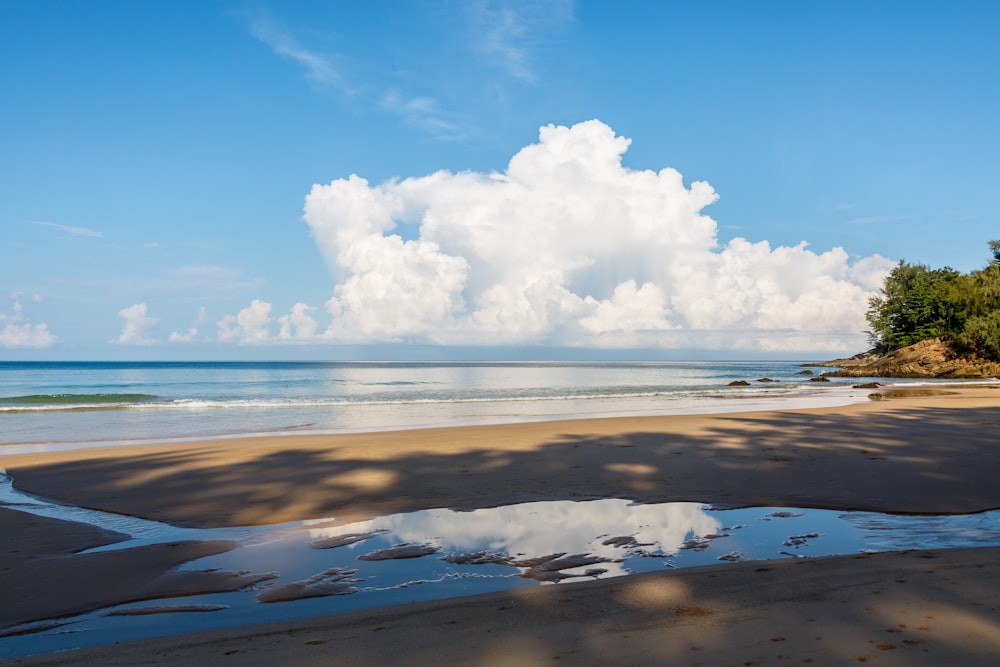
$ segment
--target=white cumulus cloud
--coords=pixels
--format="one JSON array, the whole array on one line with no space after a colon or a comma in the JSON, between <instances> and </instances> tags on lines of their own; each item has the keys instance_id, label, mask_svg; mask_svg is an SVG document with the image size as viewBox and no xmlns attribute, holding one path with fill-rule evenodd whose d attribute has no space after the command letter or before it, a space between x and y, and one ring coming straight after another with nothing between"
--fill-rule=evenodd
<instances>
[{"instance_id":1,"label":"white cumulus cloud","mask_svg":"<svg viewBox=\"0 0 1000 667\"><path fill-rule=\"evenodd\" d=\"M271 304L255 298L249 306L239 311L236 316L226 315L219 321L219 340L223 342L235 342L243 344L259 344L269 342L272 336L271 329L272 319L270 315L272 308Z\"/></svg>"},{"instance_id":2,"label":"white cumulus cloud","mask_svg":"<svg viewBox=\"0 0 1000 667\"><path fill-rule=\"evenodd\" d=\"M125 345L150 345L157 341L149 335L149 330L159 321L155 318L149 317L147 313L147 305L143 303L138 303L118 311L118 316L125 320L122 332L115 342Z\"/></svg>"},{"instance_id":3,"label":"white cumulus cloud","mask_svg":"<svg viewBox=\"0 0 1000 667\"><path fill-rule=\"evenodd\" d=\"M0 345L9 348L42 348L49 347L57 341L56 337L50 333L46 324L42 323L32 324L27 322L23 323L16 323L12 322L6 324L0 331Z\"/></svg>"},{"instance_id":4,"label":"white cumulus cloud","mask_svg":"<svg viewBox=\"0 0 1000 667\"><path fill-rule=\"evenodd\" d=\"M198 316L185 333L175 331L170 334L167 342L174 343L189 343L196 342L199 338L199 329L207 320L207 316L205 307L199 307Z\"/></svg>"},{"instance_id":5,"label":"white cumulus cloud","mask_svg":"<svg viewBox=\"0 0 1000 667\"><path fill-rule=\"evenodd\" d=\"M312 315L316 308L303 303L295 303L289 314L278 318L279 329L278 338L284 340L311 340L315 338L319 324Z\"/></svg>"},{"instance_id":6,"label":"white cumulus cloud","mask_svg":"<svg viewBox=\"0 0 1000 667\"><path fill-rule=\"evenodd\" d=\"M273 304L255 298L248 307L242 309L235 315L224 315L218 322L217 341L247 345L255 345L281 343L312 343L323 342L330 334L320 332L320 325L313 315L317 309L302 302L293 305L288 314L277 317L272 317Z\"/></svg>"},{"instance_id":7,"label":"white cumulus cloud","mask_svg":"<svg viewBox=\"0 0 1000 667\"><path fill-rule=\"evenodd\" d=\"M56 343L58 339L48 330L47 323L32 323L23 313L23 307L17 294L13 294L12 309L11 315L0 313L0 322L3 326L0 330L0 347L11 348L46 348ZM41 300L35 296L34 301Z\"/></svg>"},{"instance_id":8,"label":"white cumulus cloud","mask_svg":"<svg viewBox=\"0 0 1000 667\"><path fill-rule=\"evenodd\" d=\"M444 344L535 344L580 346L845 351L863 344L867 301L893 263L877 255L853 261L842 248L815 253L804 243L788 248L737 238L720 246L716 222L702 211L718 197L708 182L685 183L676 169L632 170L620 163L631 142L598 120L568 126L542 126L538 142L519 150L503 173L443 172L373 185L356 175L313 187L306 199L304 217L336 280L327 308L332 322L323 336L337 342L401 341ZM408 240L395 231L400 223L416 223L420 232Z\"/></svg>"}]
</instances>

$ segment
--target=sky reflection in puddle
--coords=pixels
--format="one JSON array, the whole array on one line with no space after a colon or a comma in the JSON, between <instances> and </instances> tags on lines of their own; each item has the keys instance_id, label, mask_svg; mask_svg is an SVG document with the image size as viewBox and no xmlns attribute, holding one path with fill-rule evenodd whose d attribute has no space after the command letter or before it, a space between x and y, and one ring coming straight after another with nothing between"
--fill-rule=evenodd
<instances>
[{"instance_id":1,"label":"sky reflection in puddle","mask_svg":"<svg viewBox=\"0 0 1000 667\"><path fill-rule=\"evenodd\" d=\"M244 547L189 563L181 569L275 573L273 578L248 590L128 604L75 617L60 627L0 640L0 658L141 638L328 614L394 604L504 590L562 579L572 581L733 561L807 557L905 549L1000 545L1000 511L954 516L919 516L788 508L716 508L699 503L636 504L622 499L535 502L474 511L430 510L388 516L340 526L331 519L266 526L203 530L180 529L164 524L57 505L16 492L8 482L0 485L0 505L51 517L84 522L134 535L136 539L99 549L118 549L159 542L200 539L233 539ZM408 558L392 558L392 549L402 546ZM303 595L317 595L289 601L265 602Z\"/></svg>"}]
</instances>

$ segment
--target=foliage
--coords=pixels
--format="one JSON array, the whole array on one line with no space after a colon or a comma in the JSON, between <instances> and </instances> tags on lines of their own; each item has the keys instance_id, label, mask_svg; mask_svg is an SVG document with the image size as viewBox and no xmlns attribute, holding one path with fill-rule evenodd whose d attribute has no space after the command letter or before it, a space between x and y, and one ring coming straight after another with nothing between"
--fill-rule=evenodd
<instances>
[{"instance_id":1,"label":"foliage","mask_svg":"<svg viewBox=\"0 0 1000 667\"><path fill-rule=\"evenodd\" d=\"M901 261L885 279L880 296L871 298L866 316L871 329L869 333L875 352L884 353L931 338L946 337L960 350L1000 361L1000 241L990 241L989 246L994 258L987 267L964 275L948 267L933 270L923 265L914 265Z\"/></svg>"}]
</instances>

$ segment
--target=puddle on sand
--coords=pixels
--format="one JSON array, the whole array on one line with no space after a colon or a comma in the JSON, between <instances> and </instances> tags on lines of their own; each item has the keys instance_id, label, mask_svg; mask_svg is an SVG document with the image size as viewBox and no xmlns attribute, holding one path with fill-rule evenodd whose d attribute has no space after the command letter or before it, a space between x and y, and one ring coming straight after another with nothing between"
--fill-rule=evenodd
<instances>
[{"instance_id":1,"label":"puddle on sand","mask_svg":"<svg viewBox=\"0 0 1000 667\"><path fill-rule=\"evenodd\" d=\"M0 659L126 640L329 614L414 601L446 598L555 582L599 578L732 561L806 557L906 549L1000 545L1000 511L954 516L919 516L788 508L717 508L699 503L636 504L622 499L535 502L473 511L429 510L383 517L368 521L338 526L333 518L268 526L197 530L60 505L19 493L8 481L0 486L0 505L65 520L80 521L134 535L135 539L96 549L107 550L182 539L231 539L243 547L186 564L184 570L219 569L277 576L248 590L128 604L63 620L62 625L42 621L34 632L0 638Z\"/></svg>"}]
</instances>

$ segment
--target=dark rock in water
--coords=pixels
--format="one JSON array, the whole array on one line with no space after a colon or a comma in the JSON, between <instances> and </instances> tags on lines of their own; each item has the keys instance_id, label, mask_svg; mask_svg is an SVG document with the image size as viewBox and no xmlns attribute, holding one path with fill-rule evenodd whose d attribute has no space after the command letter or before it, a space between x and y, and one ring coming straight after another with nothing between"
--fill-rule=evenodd
<instances>
[{"instance_id":1,"label":"dark rock in water","mask_svg":"<svg viewBox=\"0 0 1000 667\"><path fill-rule=\"evenodd\" d=\"M678 549L685 550L702 551L707 550L710 546L709 540L701 538L697 538L685 541Z\"/></svg>"},{"instance_id":2,"label":"dark rock in water","mask_svg":"<svg viewBox=\"0 0 1000 667\"><path fill-rule=\"evenodd\" d=\"M533 569L550 571L574 568L597 563L607 562L606 558L584 554L577 554L567 556L563 554L552 554L552 555L525 561L519 561L515 564L521 566L530 563L529 567Z\"/></svg>"},{"instance_id":3,"label":"dark rock in water","mask_svg":"<svg viewBox=\"0 0 1000 667\"><path fill-rule=\"evenodd\" d=\"M866 383L855 385L853 385L853 388L858 389L874 389L878 388L882 386L879 382L871 382L870 383Z\"/></svg>"},{"instance_id":4,"label":"dark rock in water","mask_svg":"<svg viewBox=\"0 0 1000 667\"><path fill-rule=\"evenodd\" d=\"M542 564L553 561L566 555L564 551L559 553L551 554L546 556L516 560L513 564L519 567L526 567L531 568L542 565Z\"/></svg>"},{"instance_id":5,"label":"dark rock in water","mask_svg":"<svg viewBox=\"0 0 1000 667\"><path fill-rule=\"evenodd\" d=\"M524 578L534 579L541 582L559 582L565 579L576 577L582 575L576 575L564 573L560 571L534 570L528 570L520 575Z\"/></svg>"},{"instance_id":6,"label":"dark rock in water","mask_svg":"<svg viewBox=\"0 0 1000 667\"><path fill-rule=\"evenodd\" d=\"M220 604L193 604L191 605L155 605L143 607L111 610L103 613L102 616L137 616L175 613L206 612L222 611L230 608L228 605Z\"/></svg>"},{"instance_id":7,"label":"dark rock in water","mask_svg":"<svg viewBox=\"0 0 1000 667\"><path fill-rule=\"evenodd\" d=\"M485 551L463 554L450 554L441 559L449 563L459 565L481 565L486 564L509 565L513 564L513 559L508 555L501 553Z\"/></svg>"},{"instance_id":8,"label":"dark rock in water","mask_svg":"<svg viewBox=\"0 0 1000 667\"><path fill-rule=\"evenodd\" d=\"M731 382L727 385L730 386L750 386L750 383L746 381L742 380L737 380L732 382Z\"/></svg>"},{"instance_id":9,"label":"dark rock in water","mask_svg":"<svg viewBox=\"0 0 1000 667\"><path fill-rule=\"evenodd\" d=\"M810 380L812 382L830 382L830 381L827 377L823 376L818 376L820 377L811 377Z\"/></svg>"},{"instance_id":10,"label":"dark rock in water","mask_svg":"<svg viewBox=\"0 0 1000 667\"><path fill-rule=\"evenodd\" d=\"M650 546L654 543L646 542L641 543L633 536L618 536L608 538L603 541L601 545L625 548L636 548L646 546Z\"/></svg>"},{"instance_id":11,"label":"dark rock in water","mask_svg":"<svg viewBox=\"0 0 1000 667\"><path fill-rule=\"evenodd\" d=\"M539 581L559 581L567 578L579 576L595 576L592 574L568 574L561 571L593 564L608 562L606 558L584 554L578 554L566 556L563 552L542 557L515 561L513 565L529 568L521 574L522 577L535 579ZM587 570L592 573L596 570Z\"/></svg>"},{"instance_id":12,"label":"dark rock in water","mask_svg":"<svg viewBox=\"0 0 1000 667\"><path fill-rule=\"evenodd\" d=\"M799 375L812 375L815 373L811 370L808 369L798 372Z\"/></svg>"},{"instance_id":13,"label":"dark rock in water","mask_svg":"<svg viewBox=\"0 0 1000 667\"><path fill-rule=\"evenodd\" d=\"M636 539L632 536L619 536L605 539L602 543L602 545L619 547L624 547L633 545Z\"/></svg>"},{"instance_id":14,"label":"dark rock in water","mask_svg":"<svg viewBox=\"0 0 1000 667\"><path fill-rule=\"evenodd\" d=\"M437 553L440 548L425 544L403 544L387 549L379 550L358 556L358 560L371 561L376 561L415 558Z\"/></svg>"},{"instance_id":15,"label":"dark rock in water","mask_svg":"<svg viewBox=\"0 0 1000 667\"><path fill-rule=\"evenodd\" d=\"M752 507L752 505L741 503L711 503L704 506L707 511L721 511L742 509L746 509Z\"/></svg>"},{"instance_id":16,"label":"dark rock in water","mask_svg":"<svg viewBox=\"0 0 1000 667\"><path fill-rule=\"evenodd\" d=\"M619 536L605 539L601 545L619 547L631 547L638 546L637 539L633 536Z\"/></svg>"},{"instance_id":17,"label":"dark rock in water","mask_svg":"<svg viewBox=\"0 0 1000 667\"><path fill-rule=\"evenodd\" d=\"M771 378L765 377L763 378L757 379L756 381L760 383L766 383L775 382L777 381Z\"/></svg>"},{"instance_id":18,"label":"dark rock in water","mask_svg":"<svg viewBox=\"0 0 1000 667\"><path fill-rule=\"evenodd\" d=\"M274 585L264 588L257 596L258 601L265 603L283 602L318 597L337 595L346 595L358 592L356 585L360 581L354 576L357 570L343 570L339 568L332 568L307 579L282 585Z\"/></svg>"},{"instance_id":19,"label":"dark rock in water","mask_svg":"<svg viewBox=\"0 0 1000 667\"><path fill-rule=\"evenodd\" d=\"M390 531L382 529L364 533L353 533L337 536L313 540L309 546L316 549L327 549L345 546L366 540L372 537L389 532Z\"/></svg>"},{"instance_id":20,"label":"dark rock in water","mask_svg":"<svg viewBox=\"0 0 1000 667\"><path fill-rule=\"evenodd\" d=\"M818 538L820 533L812 532L813 533L789 536L783 543L784 546L791 546L797 548L806 544L808 540Z\"/></svg>"}]
</instances>

